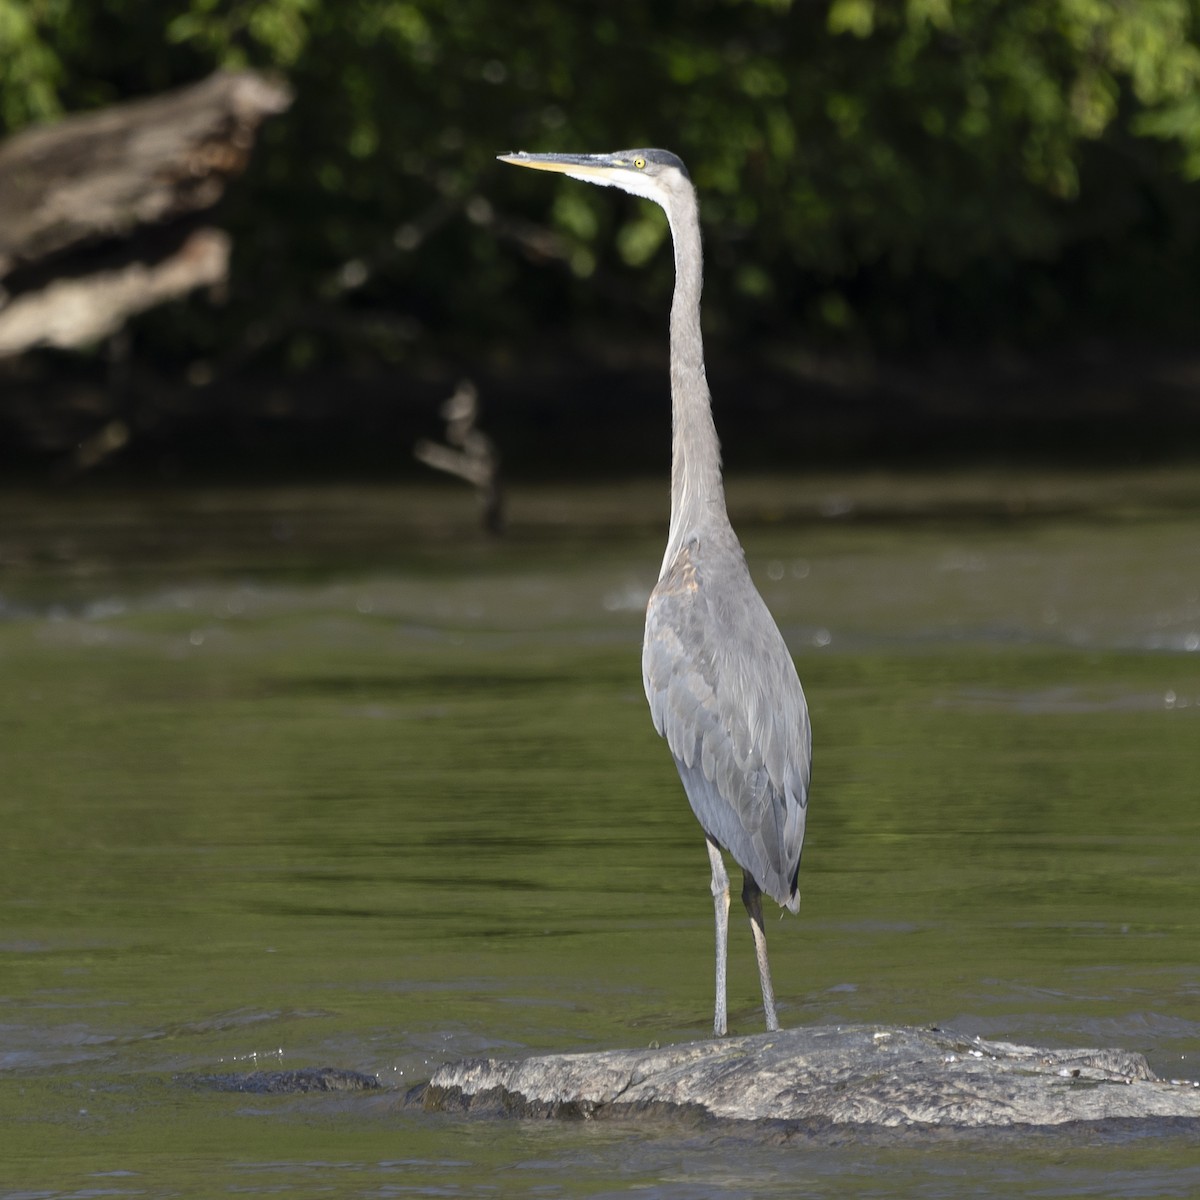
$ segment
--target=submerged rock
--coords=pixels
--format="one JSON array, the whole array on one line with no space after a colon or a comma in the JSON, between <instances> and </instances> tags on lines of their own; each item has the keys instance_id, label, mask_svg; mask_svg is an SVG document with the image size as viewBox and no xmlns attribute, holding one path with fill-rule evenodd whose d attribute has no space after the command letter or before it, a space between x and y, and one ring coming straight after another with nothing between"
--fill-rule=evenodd
<instances>
[{"instance_id":1,"label":"submerged rock","mask_svg":"<svg viewBox=\"0 0 1200 1200\"><path fill-rule=\"evenodd\" d=\"M1142 1054L1117 1050L1053 1050L965 1037L934 1028L820 1027L646 1049L538 1056L518 1061L474 1060L446 1065L409 1097L431 1110L499 1112L521 1116L578 1117L631 1115L650 1110L692 1110L720 1120L842 1124L893 1127L914 1125L968 1128L1059 1125L1084 1121L1178 1118L1200 1121L1200 1085L1157 1080Z\"/></svg>"},{"instance_id":2,"label":"submerged rock","mask_svg":"<svg viewBox=\"0 0 1200 1200\"><path fill-rule=\"evenodd\" d=\"M351 1092L380 1090L383 1086L376 1076L332 1067L285 1070L263 1070L246 1073L232 1073L189 1077L195 1085L222 1091L243 1092L257 1094L290 1094L310 1092Z\"/></svg>"}]
</instances>

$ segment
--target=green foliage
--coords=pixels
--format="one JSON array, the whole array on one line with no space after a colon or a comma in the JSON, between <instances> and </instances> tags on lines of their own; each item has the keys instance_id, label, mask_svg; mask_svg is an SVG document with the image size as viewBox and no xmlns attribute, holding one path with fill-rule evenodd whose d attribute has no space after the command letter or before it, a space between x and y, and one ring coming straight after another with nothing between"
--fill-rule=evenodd
<instances>
[{"instance_id":1,"label":"green foliage","mask_svg":"<svg viewBox=\"0 0 1200 1200\"><path fill-rule=\"evenodd\" d=\"M1158 332L1180 319L1200 266L1193 180L1200 177L1200 58L1198 0L834 0L677 0L585 6L476 0L191 0L0 0L0 120L8 127L193 80L218 66L267 68L286 74L298 96L291 113L267 129L253 168L226 216L237 234L237 277L230 306L215 316L188 310L180 342L243 343L291 364L341 357L459 356L532 338L528 327L593 327L608 317L628 331L630 299L613 306L612 283L660 312L672 277L661 216L638 201L497 167L493 155L513 147L583 149L664 144L684 156L703 195L709 263L708 319L717 334L897 344L988 338L1042 339L1106 323L1140 322ZM147 321L159 339L173 336L161 314ZM522 251L548 266L531 271Z\"/></svg>"},{"instance_id":2,"label":"green foliage","mask_svg":"<svg viewBox=\"0 0 1200 1200\"><path fill-rule=\"evenodd\" d=\"M61 61L46 40L44 17L62 17L46 5L33 6L20 0L0 0L0 62L4 65L0 78L0 127L17 128L31 121L56 116L59 111L58 93L62 72Z\"/></svg>"}]
</instances>

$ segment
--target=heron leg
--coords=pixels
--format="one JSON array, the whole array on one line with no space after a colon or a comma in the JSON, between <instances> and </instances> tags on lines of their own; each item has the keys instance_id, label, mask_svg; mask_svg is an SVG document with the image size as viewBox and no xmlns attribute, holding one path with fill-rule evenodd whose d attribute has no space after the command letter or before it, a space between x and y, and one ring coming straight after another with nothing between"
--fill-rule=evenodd
<instances>
[{"instance_id":1,"label":"heron leg","mask_svg":"<svg viewBox=\"0 0 1200 1200\"><path fill-rule=\"evenodd\" d=\"M729 881L719 846L711 838L706 841L712 872L711 890L714 902L715 919L716 969L716 989L714 1019L714 1034L719 1037L727 1033L727 961L728 917L730 902Z\"/></svg>"},{"instance_id":2,"label":"heron leg","mask_svg":"<svg viewBox=\"0 0 1200 1200\"><path fill-rule=\"evenodd\" d=\"M744 872L742 899L750 919L759 971L767 1031L776 1031L780 1028L776 1012L775 1001L768 960L761 901L761 892L756 882L749 873Z\"/></svg>"}]
</instances>

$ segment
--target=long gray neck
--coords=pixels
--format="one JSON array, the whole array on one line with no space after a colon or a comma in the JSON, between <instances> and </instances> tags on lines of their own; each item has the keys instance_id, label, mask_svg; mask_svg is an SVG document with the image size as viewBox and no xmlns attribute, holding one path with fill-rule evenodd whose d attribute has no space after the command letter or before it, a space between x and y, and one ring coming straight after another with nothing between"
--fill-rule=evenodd
<instances>
[{"instance_id":1,"label":"long gray neck","mask_svg":"<svg viewBox=\"0 0 1200 1200\"><path fill-rule=\"evenodd\" d=\"M702 254L697 202L691 188L675 198L667 212L673 236L676 278L670 323L670 345L673 430L670 531L663 567L664 574L682 545L698 530L728 525L721 473L720 448L713 420L704 363L700 315L702 283Z\"/></svg>"}]
</instances>

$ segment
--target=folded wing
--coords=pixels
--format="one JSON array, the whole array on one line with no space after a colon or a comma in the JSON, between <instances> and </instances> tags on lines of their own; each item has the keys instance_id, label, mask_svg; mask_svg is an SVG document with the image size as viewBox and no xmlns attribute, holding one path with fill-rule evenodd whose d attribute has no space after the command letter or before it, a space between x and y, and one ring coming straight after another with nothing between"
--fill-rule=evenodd
<instances>
[{"instance_id":1,"label":"folded wing","mask_svg":"<svg viewBox=\"0 0 1200 1200\"><path fill-rule=\"evenodd\" d=\"M705 832L727 850L752 875L762 891L795 912L799 902L796 881L803 840L811 756L811 735L806 704L796 670L781 634L750 578L739 549L711 560L694 541L681 549L649 599L643 655L643 680L655 727L668 742L692 807Z\"/></svg>"}]
</instances>

